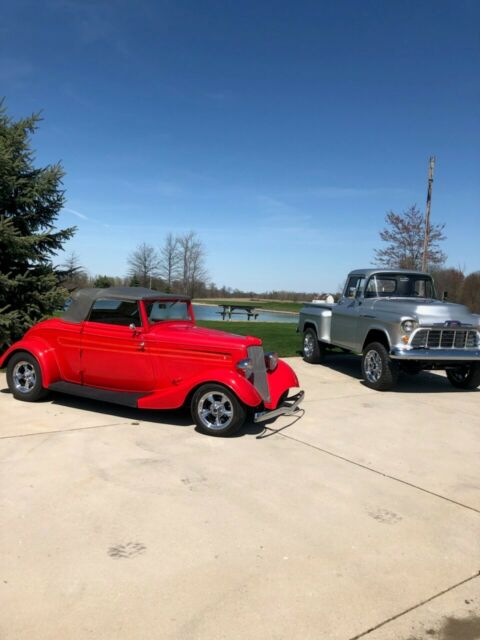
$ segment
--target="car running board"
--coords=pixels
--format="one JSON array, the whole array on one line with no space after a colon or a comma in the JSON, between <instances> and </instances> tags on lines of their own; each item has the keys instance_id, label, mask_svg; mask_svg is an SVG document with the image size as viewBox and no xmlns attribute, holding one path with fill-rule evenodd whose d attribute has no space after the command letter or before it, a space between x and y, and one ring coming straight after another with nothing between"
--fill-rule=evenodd
<instances>
[{"instance_id":1,"label":"car running board","mask_svg":"<svg viewBox=\"0 0 480 640\"><path fill-rule=\"evenodd\" d=\"M123 392L107 390L68 382L60 381L49 385L49 390L77 396L84 397L90 399L118 404L130 407L137 408L139 399L150 394L139 392Z\"/></svg>"}]
</instances>

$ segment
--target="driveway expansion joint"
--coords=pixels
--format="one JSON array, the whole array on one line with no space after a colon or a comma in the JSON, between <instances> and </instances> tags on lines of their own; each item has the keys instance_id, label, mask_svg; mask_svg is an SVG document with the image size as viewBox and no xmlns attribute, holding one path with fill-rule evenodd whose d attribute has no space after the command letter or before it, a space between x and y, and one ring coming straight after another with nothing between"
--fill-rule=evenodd
<instances>
[{"instance_id":1,"label":"driveway expansion joint","mask_svg":"<svg viewBox=\"0 0 480 640\"><path fill-rule=\"evenodd\" d=\"M350 640L358 640L366 636L384 626L425 605L438 598L475 579L480 576L480 571L477 571L476 573L449 587L420 602L397 614L383 621L363 632L348 639Z\"/></svg>"},{"instance_id":2,"label":"driveway expansion joint","mask_svg":"<svg viewBox=\"0 0 480 640\"><path fill-rule=\"evenodd\" d=\"M463 503L410 482L383 472L379 470L346 457L300 439L283 433L279 430L275 433L275 430L269 429L277 435L314 449L322 453L338 459L391 480L405 485L432 496L438 498L479 514L480 514L480 509Z\"/></svg>"},{"instance_id":3,"label":"driveway expansion joint","mask_svg":"<svg viewBox=\"0 0 480 640\"><path fill-rule=\"evenodd\" d=\"M46 435L67 433L71 432L88 430L111 427L118 426L130 426L131 421L126 422L121 422L111 423L103 425L97 425L86 427L76 427L68 429L60 429L48 431L36 432L29 433L23 434L16 434L5 436L0 436L0 440L12 439L19 438L42 435Z\"/></svg>"}]
</instances>

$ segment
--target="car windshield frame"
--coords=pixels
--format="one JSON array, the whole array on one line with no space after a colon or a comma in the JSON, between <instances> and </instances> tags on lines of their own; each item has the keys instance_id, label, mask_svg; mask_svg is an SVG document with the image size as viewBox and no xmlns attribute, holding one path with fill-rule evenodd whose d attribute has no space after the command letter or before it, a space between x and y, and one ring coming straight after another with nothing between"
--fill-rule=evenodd
<instances>
[{"instance_id":1,"label":"car windshield frame","mask_svg":"<svg viewBox=\"0 0 480 640\"><path fill-rule=\"evenodd\" d=\"M390 272L381 272L372 274L366 281L363 292L364 299L393 298L399 298L437 300L437 296L434 283L433 278L427 274L398 272L394 271ZM395 288L391 291L378 292L378 286L376 286L374 291L368 291L368 287L372 281L382 281L380 280L395 282ZM414 289L416 282L425 281L425 295L417 294ZM427 295L429 285L431 288L431 295ZM405 281L412 281L408 286ZM403 286L399 287L400 283Z\"/></svg>"},{"instance_id":2,"label":"car windshield frame","mask_svg":"<svg viewBox=\"0 0 480 640\"><path fill-rule=\"evenodd\" d=\"M194 321L193 309L190 301L180 297L176 300L159 298L151 300L144 300L142 305L144 310L145 318L149 326L153 326L170 322L184 322L193 323ZM151 310L149 313L149 306L152 306L157 303L161 303L171 308L178 304L183 304L186 308L186 316L188 317L182 318L168 317L155 320L151 320L150 316Z\"/></svg>"}]
</instances>

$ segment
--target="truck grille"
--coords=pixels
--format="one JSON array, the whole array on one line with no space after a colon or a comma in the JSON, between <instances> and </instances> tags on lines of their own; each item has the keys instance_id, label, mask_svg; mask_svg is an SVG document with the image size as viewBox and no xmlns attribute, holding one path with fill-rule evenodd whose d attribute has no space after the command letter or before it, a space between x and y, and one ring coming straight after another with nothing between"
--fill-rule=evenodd
<instances>
[{"instance_id":1,"label":"truck grille","mask_svg":"<svg viewBox=\"0 0 480 640\"><path fill-rule=\"evenodd\" d=\"M263 348L259 346L248 347L248 357L252 360L253 368L253 383L255 387L264 401L265 402L270 402L270 395L267 377Z\"/></svg>"},{"instance_id":2,"label":"truck grille","mask_svg":"<svg viewBox=\"0 0 480 640\"><path fill-rule=\"evenodd\" d=\"M410 345L414 348L449 349L473 349L478 347L479 341L477 331L473 330L432 329L420 329L415 332L411 339Z\"/></svg>"}]
</instances>

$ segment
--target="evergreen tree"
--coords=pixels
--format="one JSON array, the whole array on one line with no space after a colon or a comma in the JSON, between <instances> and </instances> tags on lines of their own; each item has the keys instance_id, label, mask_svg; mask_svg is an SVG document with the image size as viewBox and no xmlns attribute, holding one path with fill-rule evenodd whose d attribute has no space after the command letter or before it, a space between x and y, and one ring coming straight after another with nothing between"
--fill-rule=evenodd
<instances>
[{"instance_id":1,"label":"evergreen tree","mask_svg":"<svg viewBox=\"0 0 480 640\"><path fill-rule=\"evenodd\" d=\"M108 288L112 286L112 279L110 278L106 275L99 275L95 278L93 286L96 288Z\"/></svg>"},{"instance_id":2,"label":"evergreen tree","mask_svg":"<svg viewBox=\"0 0 480 640\"><path fill-rule=\"evenodd\" d=\"M36 131L40 118L38 114L15 121L7 115L3 103L0 101L0 353L10 344L21 337L28 328L60 307L68 293L58 285L57 274L52 264L52 258L75 232L75 228L56 230L54 225L64 204L64 192L61 187L64 173L60 163L40 168L34 166L34 153L31 147L31 135Z\"/></svg>"}]
</instances>

